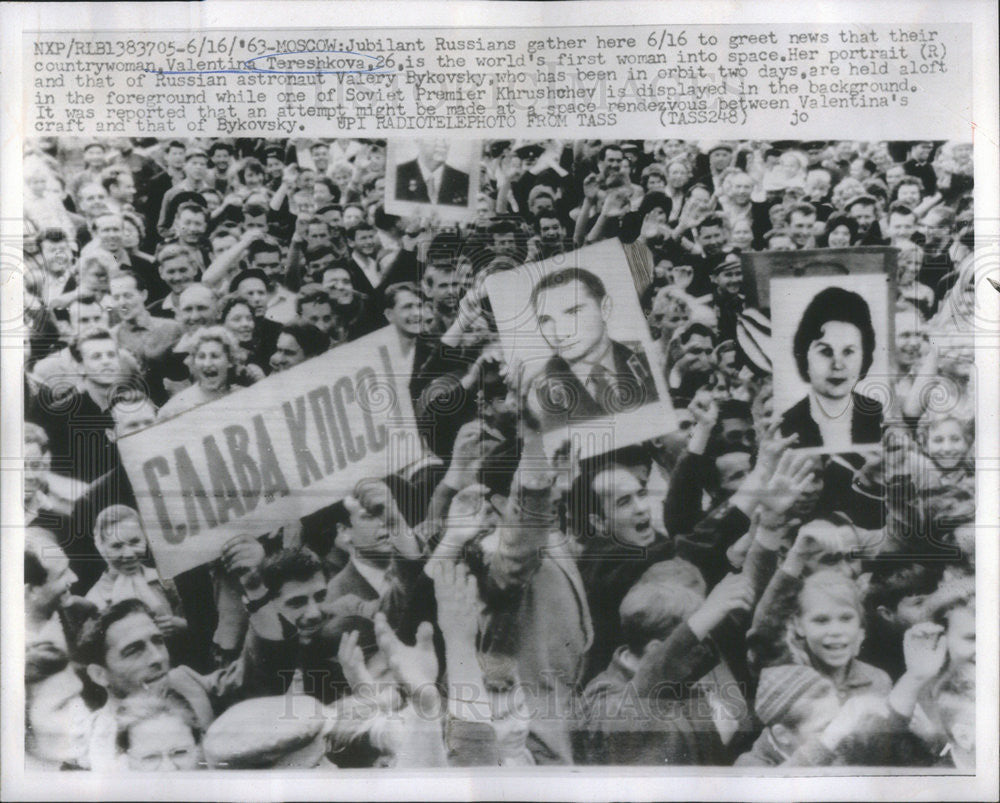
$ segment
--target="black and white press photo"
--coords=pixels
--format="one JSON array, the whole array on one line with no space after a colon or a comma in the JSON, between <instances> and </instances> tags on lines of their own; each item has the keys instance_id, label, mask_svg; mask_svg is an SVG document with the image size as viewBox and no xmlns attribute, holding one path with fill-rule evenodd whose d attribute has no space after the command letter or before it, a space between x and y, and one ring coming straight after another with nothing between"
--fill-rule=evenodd
<instances>
[{"instance_id":1,"label":"black and white press photo","mask_svg":"<svg viewBox=\"0 0 1000 803\"><path fill-rule=\"evenodd\" d=\"M472 768L544 779L553 766L623 778L633 768L679 778L699 771L740 781L763 774L826 776L972 773L984 693L976 688L976 552L990 532L976 527L976 390L974 188L968 141L860 139L847 123L820 141L652 139L362 137L40 136L24 140L24 371L21 427L24 525L4 534L23 538L24 656L25 770L35 778L117 778L170 770L215 780L236 769L262 789L283 772L335 782L344 769L371 780L424 769L447 781Z\"/></svg>"}]
</instances>

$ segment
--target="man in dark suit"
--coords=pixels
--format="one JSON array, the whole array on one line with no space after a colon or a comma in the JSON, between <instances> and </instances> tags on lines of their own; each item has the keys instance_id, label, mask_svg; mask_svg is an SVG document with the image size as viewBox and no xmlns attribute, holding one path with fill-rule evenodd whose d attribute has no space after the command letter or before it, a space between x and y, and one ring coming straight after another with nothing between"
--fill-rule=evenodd
<instances>
[{"instance_id":1,"label":"man in dark suit","mask_svg":"<svg viewBox=\"0 0 1000 803\"><path fill-rule=\"evenodd\" d=\"M629 411L659 399L647 357L634 346L612 340L606 331L613 304L600 278L586 269L566 268L543 277L532 291L531 300L543 337L554 352L529 390L528 403L540 417L544 430L575 420L583 420Z\"/></svg>"},{"instance_id":2,"label":"man in dark suit","mask_svg":"<svg viewBox=\"0 0 1000 803\"><path fill-rule=\"evenodd\" d=\"M469 174L446 164L449 148L447 139L417 139L418 158L396 166L396 200L457 206L466 206L468 202L470 179Z\"/></svg>"}]
</instances>

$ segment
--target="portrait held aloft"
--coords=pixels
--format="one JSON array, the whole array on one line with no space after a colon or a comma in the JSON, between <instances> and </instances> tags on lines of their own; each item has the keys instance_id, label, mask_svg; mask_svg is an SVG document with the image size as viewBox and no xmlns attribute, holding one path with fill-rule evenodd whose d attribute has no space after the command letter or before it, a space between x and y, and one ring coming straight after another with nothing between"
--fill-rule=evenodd
<instances>
[{"instance_id":1,"label":"portrait held aloft","mask_svg":"<svg viewBox=\"0 0 1000 803\"><path fill-rule=\"evenodd\" d=\"M479 190L479 143L438 137L429 137L403 141L389 141L387 149L387 166L385 180L385 209L389 214L407 215L432 213L445 220L458 220L468 218Z\"/></svg>"},{"instance_id":2,"label":"portrait held aloft","mask_svg":"<svg viewBox=\"0 0 1000 803\"><path fill-rule=\"evenodd\" d=\"M502 345L518 368L519 393L527 410L539 421L548 454L562 447L567 439L575 440L574 454L595 454L641 440L650 428L671 429L675 418L662 371L654 370L649 356L656 353L624 251L612 241L580 249L569 266L564 258L534 263L490 276L486 282Z\"/></svg>"}]
</instances>

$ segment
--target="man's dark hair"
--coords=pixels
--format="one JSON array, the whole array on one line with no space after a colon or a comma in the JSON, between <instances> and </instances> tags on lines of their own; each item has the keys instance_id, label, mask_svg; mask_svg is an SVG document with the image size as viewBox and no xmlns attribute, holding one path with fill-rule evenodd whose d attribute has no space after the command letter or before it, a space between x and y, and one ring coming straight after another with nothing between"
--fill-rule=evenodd
<instances>
[{"instance_id":1,"label":"man's dark hair","mask_svg":"<svg viewBox=\"0 0 1000 803\"><path fill-rule=\"evenodd\" d=\"M321 286L317 284L307 284L302 287L296 297L296 308L297 314L301 316L305 304L325 304L329 305L332 311L335 305L329 293Z\"/></svg>"},{"instance_id":2,"label":"man's dark hair","mask_svg":"<svg viewBox=\"0 0 1000 803\"><path fill-rule=\"evenodd\" d=\"M828 287L818 293L807 306L798 325L793 340L793 352L801 379L808 383L807 355L810 344L821 336L823 327L830 322L839 322L851 324L857 327L861 334L863 354L861 378L865 377L872 363L876 337L868 304L860 294L837 287Z\"/></svg>"},{"instance_id":3,"label":"man's dark hair","mask_svg":"<svg viewBox=\"0 0 1000 803\"><path fill-rule=\"evenodd\" d=\"M600 149L598 156L598 161L602 163L605 159L608 152L612 150L619 151L624 156L624 150L621 145L615 144L605 144Z\"/></svg>"},{"instance_id":4,"label":"man's dark hair","mask_svg":"<svg viewBox=\"0 0 1000 803\"><path fill-rule=\"evenodd\" d=\"M714 347L716 344L716 334L712 328L699 322L691 322L684 327L676 334L678 343L683 345L689 342L692 337L698 335L708 337Z\"/></svg>"},{"instance_id":5,"label":"man's dark hair","mask_svg":"<svg viewBox=\"0 0 1000 803\"><path fill-rule=\"evenodd\" d=\"M350 228L346 233L347 238L352 241L356 239L357 234L362 231L368 231L377 232L376 227L364 220L362 220Z\"/></svg>"},{"instance_id":6,"label":"man's dark hair","mask_svg":"<svg viewBox=\"0 0 1000 803\"><path fill-rule=\"evenodd\" d=\"M107 340L115 342L114 338L108 330L98 327L93 327L82 333L69 345L71 355L77 363L82 362L82 344L95 340Z\"/></svg>"},{"instance_id":7,"label":"man's dark hair","mask_svg":"<svg viewBox=\"0 0 1000 803\"><path fill-rule=\"evenodd\" d=\"M890 207L888 211L888 216L890 219L892 215L911 216L915 216L914 211L908 206L900 202L895 202Z\"/></svg>"},{"instance_id":8,"label":"man's dark hair","mask_svg":"<svg viewBox=\"0 0 1000 803\"><path fill-rule=\"evenodd\" d=\"M39 244L43 242L61 242L68 241L69 237L63 229L56 227L49 227L42 230L37 236Z\"/></svg>"},{"instance_id":9,"label":"man's dark hair","mask_svg":"<svg viewBox=\"0 0 1000 803\"><path fill-rule=\"evenodd\" d=\"M876 565L872 573L865 601L869 616L873 616L881 605L893 610L905 597L919 595L928 595L934 592L938 586L942 575L943 565L932 567L920 562L887 558Z\"/></svg>"},{"instance_id":10,"label":"man's dark hair","mask_svg":"<svg viewBox=\"0 0 1000 803\"><path fill-rule=\"evenodd\" d=\"M543 277L533 289L530 298L532 306L536 309L539 295L546 290L564 286L574 281L578 281L583 284L589 294L597 303L601 303L607 294L603 281L595 274L583 268L572 267L558 270Z\"/></svg>"},{"instance_id":11,"label":"man's dark hair","mask_svg":"<svg viewBox=\"0 0 1000 803\"><path fill-rule=\"evenodd\" d=\"M295 339L307 359L324 353L330 347L330 339L328 334L312 324L298 318L285 324L281 327L280 334L287 334ZM323 299L333 307L328 296Z\"/></svg>"},{"instance_id":12,"label":"man's dark hair","mask_svg":"<svg viewBox=\"0 0 1000 803\"><path fill-rule=\"evenodd\" d=\"M565 230L565 226L562 221L558 213L553 209L546 209L539 213L536 218L535 229L536 233L540 234L543 220L551 219L557 221Z\"/></svg>"},{"instance_id":13,"label":"man's dark hair","mask_svg":"<svg viewBox=\"0 0 1000 803\"><path fill-rule=\"evenodd\" d=\"M330 211L335 211L343 213L343 208L336 200L335 202L325 205L316 210L315 215L320 217ZM339 194L339 187L335 196L336 198ZM332 184L332 180L327 180L331 182Z\"/></svg>"},{"instance_id":14,"label":"man's dark hair","mask_svg":"<svg viewBox=\"0 0 1000 803\"><path fill-rule=\"evenodd\" d=\"M277 253L280 255L281 250L279 244L273 239L269 237L265 237L254 241L247 247L247 259L251 264L258 254L263 253Z\"/></svg>"},{"instance_id":15,"label":"man's dark hair","mask_svg":"<svg viewBox=\"0 0 1000 803\"><path fill-rule=\"evenodd\" d=\"M170 140L165 147L165 151L168 151L179 148L186 151L186 146L181 141L177 140Z\"/></svg>"},{"instance_id":16,"label":"man's dark hair","mask_svg":"<svg viewBox=\"0 0 1000 803\"><path fill-rule=\"evenodd\" d=\"M181 204L177 209L174 217L174 221L178 220L181 214L186 211L201 215L205 218L207 223L208 215L207 209L202 205L193 200L189 200Z\"/></svg>"},{"instance_id":17,"label":"man's dark hair","mask_svg":"<svg viewBox=\"0 0 1000 803\"><path fill-rule=\"evenodd\" d=\"M324 565L312 551L304 547L298 547L290 549L284 549L265 559L260 571L262 580L270 593L277 594L285 583L291 581L305 582L311 579L318 573L326 577L327 573Z\"/></svg>"},{"instance_id":18,"label":"man's dark hair","mask_svg":"<svg viewBox=\"0 0 1000 803\"><path fill-rule=\"evenodd\" d=\"M699 233L705 228L709 228L716 227L725 228L726 225L724 219L718 215L711 214L707 216L699 223L695 227L696 232Z\"/></svg>"},{"instance_id":19,"label":"man's dark hair","mask_svg":"<svg viewBox=\"0 0 1000 803\"><path fill-rule=\"evenodd\" d=\"M93 664L105 666L107 652L107 633L112 625L132 615L143 614L155 621L154 613L145 603L136 598L128 598L112 604L98 616L85 624L77 648L75 658L85 665Z\"/></svg>"},{"instance_id":20,"label":"man's dark hair","mask_svg":"<svg viewBox=\"0 0 1000 803\"><path fill-rule=\"evenodd\" d=\"M398 298L402 293L410 293L416 296L418 300L423 301L423 295L421 290L415 283L409 282L397 282L386 288L384 295L385 305L387 309L394 309Z\"/></svg>"},{"instance_id":21,"label":"man's dark hair","mask_svg":"<svg viewBox=\"0 0 1000 803\"><path fill-rule=\"evenodd\" d=\"M238 288L242 282L248 279L258 279L264 283L265 287L268 287L270 283L265 273L258 269L248 269L239 272L231 280L228 289L230 293L238 292Z\"/></svg>"},{"instance_id":22,"label":"man's dark hair","mask_svg":"<svg viewBox=\"0 0 1000 803\"><path fill-rule=\"evenodd\" d=\"M790 221L792 215L797 213L807 217L815 217L817 214L817 210L811 203L805 202L798 202L788 210L788 217Z\"/></svg>"}]
</instances>

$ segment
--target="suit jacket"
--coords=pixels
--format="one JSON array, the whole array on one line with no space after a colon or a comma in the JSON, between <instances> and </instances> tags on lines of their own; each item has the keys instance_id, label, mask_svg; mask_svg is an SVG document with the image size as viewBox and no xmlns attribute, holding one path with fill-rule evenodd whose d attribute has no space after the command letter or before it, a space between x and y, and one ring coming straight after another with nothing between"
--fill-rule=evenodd
<instances>
[{"instance_id":1,"label":"suit jacket","mask_svg":"<svg viewBox=\"0 0 1000 803\"><path fill-rule=\"evenodd\" d=\"M852 392L851 442L855 444L880 443L883 423L883 409L880 403L874 400ZM824 445L818 425L811 415L808 396L784 412L780 429L783 437L794 433L799 435L797 447L819 447Z\"/></svg>"},{"instance_id":2,"label":"suit jacket","mask_svg":"<svg viewBox=\"0 0 1000 803\"><path fill-rule=\"evenodd\" d=\"M596 400L573 372L565 359L556 355L549 359L541 375L534 383L533 389L544 429L549 429L569 421L595 418L633 410L659 398L647 358L643 353L617 341L612 341L612 351L615 368L615 392Z\"/></svg>"},{"instance_id":3,"label":"suit jacket","mask_svg":"<svg viewBox=\"0 0 1000 803\"><path fill-rule=\"evenodd\" d=\"M397 200L430 203L428 189L416 159L398 165L396 175L396 196ZM445 164L441 176L441 184L438 190L437 203L453 206L466 206L468 202L470 179L469 174Z\"/></svg>"}]
</instances>

